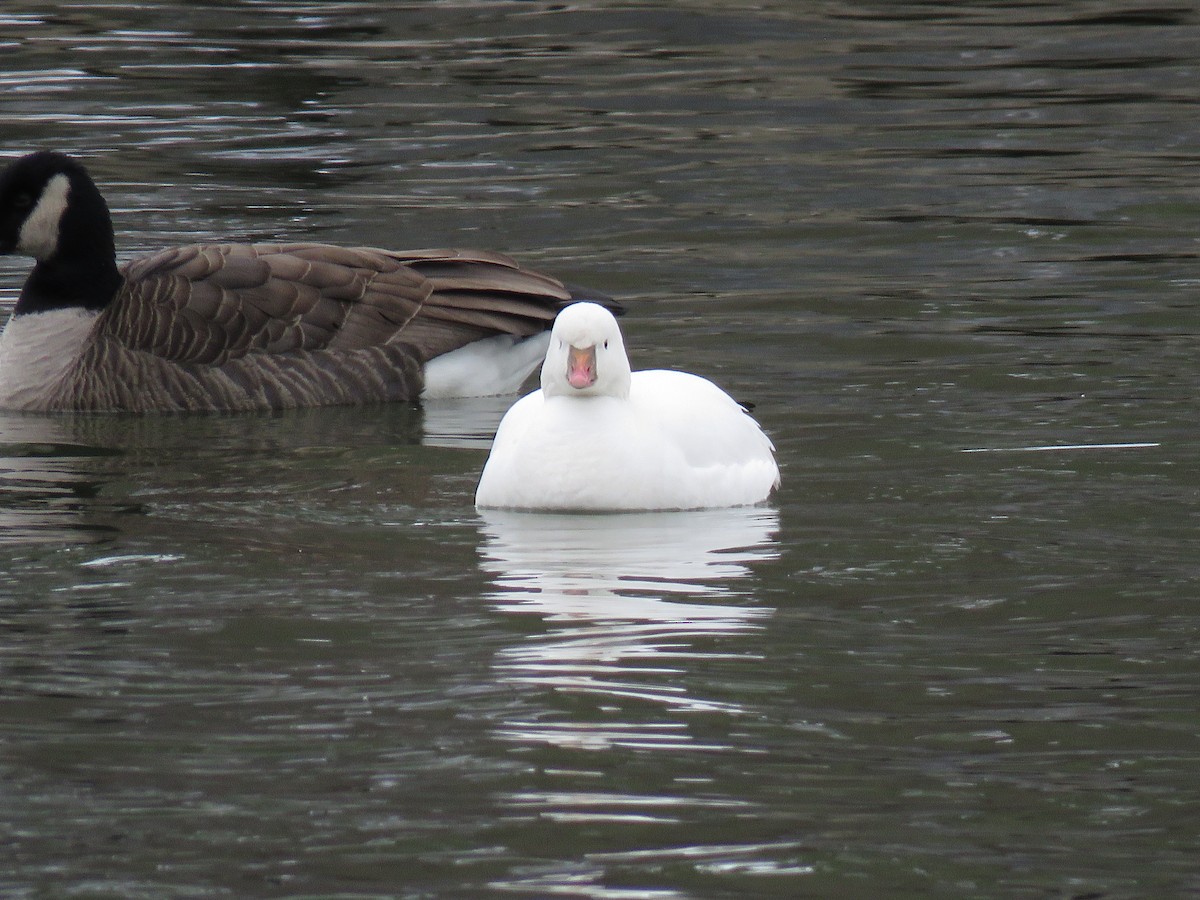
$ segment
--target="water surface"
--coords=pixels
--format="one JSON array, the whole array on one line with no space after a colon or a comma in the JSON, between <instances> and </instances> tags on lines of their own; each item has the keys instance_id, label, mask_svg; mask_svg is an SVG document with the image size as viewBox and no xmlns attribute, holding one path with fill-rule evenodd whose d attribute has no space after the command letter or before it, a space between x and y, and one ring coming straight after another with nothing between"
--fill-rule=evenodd
<instances>
[{"instance_id":1,"label":"water surface","mask_svg":"<svg viewBox=\"0 0 1200 900\"><path fill-rule=\"evenodd\" d=\"M560 517L476 514L471 496L504 401L209 417L0 416L0 884L11 897L425 897L1172 896L1200 891L1197 689L1198 361L1197 16L1187 5L1134 10L1103 1L1060 4L600 4L299 2L46 4L11 0L0 14L0 119L6 156L52 146L85 156L114 209L121 258L175 242L237 238L488 247L622 298L633 364L695 370L749 402L779 448L784 487L767 508L696 514ZM1 258L0 309L11 309L29 262Z\"/></svg>"}]
</instances>

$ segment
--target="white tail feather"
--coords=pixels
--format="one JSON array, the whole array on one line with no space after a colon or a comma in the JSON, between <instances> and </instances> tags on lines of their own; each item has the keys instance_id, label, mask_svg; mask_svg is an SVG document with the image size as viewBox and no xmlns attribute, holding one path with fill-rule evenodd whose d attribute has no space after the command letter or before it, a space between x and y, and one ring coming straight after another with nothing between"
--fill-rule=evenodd
<instances>
[{"instance_id":1,"label":"white tail feather","mask_svg":"<svg viewBox=\"0 0 1200 900\"><path fill-rule=\"evenodd\" d=\"M425 388L422 394L423 399L496 395L516 392L544 359L549 342L549 331L520 340L510 335L500 335L476 341L461 348L436 357L425 365Z\"/></svg>"}]
</instances>

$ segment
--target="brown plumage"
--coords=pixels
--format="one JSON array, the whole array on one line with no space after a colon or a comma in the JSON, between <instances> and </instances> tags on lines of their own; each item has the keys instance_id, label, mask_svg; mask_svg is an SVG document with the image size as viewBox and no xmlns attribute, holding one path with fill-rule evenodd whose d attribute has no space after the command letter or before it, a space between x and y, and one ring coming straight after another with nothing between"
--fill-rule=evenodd
<instances>
[{"instance_id":1,"label":"brown plumage","mask_svg":"<svg viewBox=\"0 0 1200 900\"><path fill-rule=\"evenodd\" d=\"M435 357L496 333L525 338L546 329L571 293L557 280L524 269L500 254L447 250L401 252L311 244L230 244L177 247L135 260L122 268L123 286L98 318L90 340L50 408L139 411L172 410L261 409L417 399L423 386L422 365Z\"/></svg>"},{"instance_id":2,"label":"brown plumage","mask_svg":"<svg viewBox=\"0 0 1200 900\"><path fill-rule=\"evenodd\" d=\"M18 302L13 321L56 310L98 311L92 327L52 383L9 387L10 405L30 409L160 411L267 409L315 405L417 400L423 388L423 368L430 360L484 338L505 334L519 340L548 330L559 310L576 298L563 283L493 252L458 250L397 251L306 243L190 245L164 250L115 268L107 209L82 167L65 156L43 153L18 160L0 180L0 219L14 206L23 212L11 235L0 232L0 252L25 251L39 260ZM15 380L12 373L0 372L0 388ZM38 198L36 206L22 199L21 190Z\"/></svg>"}]
</instances>

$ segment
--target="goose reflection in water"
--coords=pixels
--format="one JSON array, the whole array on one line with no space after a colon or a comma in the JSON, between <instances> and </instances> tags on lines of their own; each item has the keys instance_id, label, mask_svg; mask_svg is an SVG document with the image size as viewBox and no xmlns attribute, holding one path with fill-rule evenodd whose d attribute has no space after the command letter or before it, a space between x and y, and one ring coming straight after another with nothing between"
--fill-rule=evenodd
<instances>
[{"instance_id":1,"label":"goose reflection in water","mask_svg":"<svg viewBox=\"0 0 1200 900\"><path fill-rule=\"evenodd\" d=\"M513 401L513 396L509 394L492 397L433 399L422 403L423 429L420 441L424 446L461 449L489 450L500 422Z\"/></svg>"},{"instance_id":2,"label":"goose reflection in water","mask_svg":"<svg viewBox=\"0 0 1200 900\"><path fill-rule=\"evenodd\" d=\"M44 543L87 543L108 539L116 533L115 528L91 514L93 500L104 480L97 463L114 452L90 442L87 437L62 420L0 413L0 544Z\"/></svg>"},{"instance_id":3,"label":"goose reflection in water","mask_svg":"<svg viewBox=\"0 0 1200 900\"><path fill-rule=\"evenodd\" d=\"M752 563L778 558L778 513L765 507L704 511L571 516L487 511L483 515L482 568L491 575L494 589L488 597L501 612L539 615L547 626L501 652L495 665L505 681L595 699L598 719L583 722L577 709L557 722L542 715L505 723L499 736L509 740L579 747L699 747L689 736L686 720L644 714L645 703L670 712L743 712L737 704L698 696L688 686L694 673L719 660L754 657L732 641L712 650L714 641L759 630L774 610L755 604L752 594ZM626 702L641 708L621 715Z\"/></svg>"}]
</instances>

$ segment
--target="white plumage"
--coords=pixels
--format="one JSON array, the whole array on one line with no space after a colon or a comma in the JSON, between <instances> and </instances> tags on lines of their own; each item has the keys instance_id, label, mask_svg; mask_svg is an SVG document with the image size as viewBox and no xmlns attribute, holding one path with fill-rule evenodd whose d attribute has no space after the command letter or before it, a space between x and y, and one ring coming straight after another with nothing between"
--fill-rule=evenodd
<instances>
[{"instance_id":1,"label":"white plumage","mask_svg":"<svg viewBox=\"0 0 1200 900\"><path fill-rule=\"evenodd\" d=\"M617 321L606 309L594 303L576 303L563 310L556 319L541 376L542 388L520 399L503 418L477 488L476 505L482 508L577 511L690 509L750 505L764 501L780 481L770 439L738 403L710 381L692 374L662 370L631 372Z\"/></svg>"}]
</instances>

